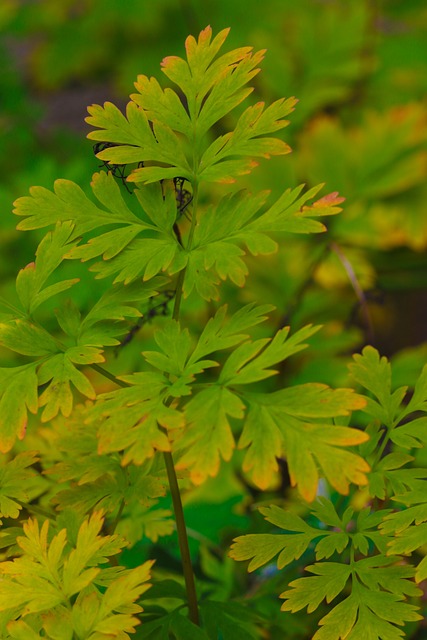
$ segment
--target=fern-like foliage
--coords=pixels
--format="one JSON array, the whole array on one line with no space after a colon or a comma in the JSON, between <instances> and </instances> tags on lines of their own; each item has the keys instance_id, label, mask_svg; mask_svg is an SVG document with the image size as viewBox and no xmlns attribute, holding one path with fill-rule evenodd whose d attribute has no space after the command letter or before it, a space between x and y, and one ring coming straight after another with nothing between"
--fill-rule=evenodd
<instances>
[{"instance_id":1,"label":"fern-like foliage","mask_svg":"<svg viewBox=\"0 0 427 640\"><path fill-rule=\"evenodd\" d=\"M57 224L38 249L36 266L21 271L16 284L21 307L18 318L10 314L0 328L3 345L34 360L31 364L4 371L3 402L13 397L14 407L3 412L2 447L6 451L12 446L15 436L23 437L27 413L43 406L42 421L52 420L60 411L66 418L72 414L73 388L91 400L97 396L84 368L104 362L103 348L117 344L117 336L124 332L123 318L138 316L137 304L177 281L186 296L195 290L206 301L218 296L218 283L228 278L241 287L248 271L242 258L246 250L254 254L276 252L278 245L271 236L278 232L317 233L326 229L315 217L336 214L342 199L334 193L314 201L320 186L302 194L302 187L284 192L275 203L266 205L268 194L237 191L222 198L216 205L201 212L196 205L200 185L208 181L227 181L254 168L254 157L288 153L289 145L271 135L285 126L296 99L280 100L267 108L261 103L243 110L233 131L212 141L211 127L244 100L252 90L247 84L257 72L264 53L243 48L216 57L229 31L225 30L213 38L209 27L196 40L191 37L186 41L187 59L165 58L161 70L180 88L186 103L170 88L162 89L156 80L140 76L124 117L113 104L90 108L89 124L97 128L89 137L112 143L97 155L109 163L145 163L128 177L138 184L131 211L112 175L102 172L94 176L92 189L99 205L90 200L76 184L58 180L54 193L40 187L16 201L16 213L24 218L18 227L25 230ZM259 486L266 487L276 467L275 456L289 456L292 480L309 500L314 498L319 474L327 474L339 491L347 492L350 480L363 483L368 466L355 454L342 449L364 440L363 433L333 424L331 420L361 406L362 400L349 391L338 392L308 386L261 397L244 388L276 373L273 367L301 349L315 329L308 327L289 338L289 328L281 330L271 339L252 341L235 330L254 326L266 309L250 307L229 318L220 310L197 341L174 320L156 334L157 350L143 353L142 370L122 379L127 387L98 398L87 419L103 420L99 433L100 452L124 451L123 464L141 464L159 451L180 450L178 468L188 468L192 479L197 483L218 472L220 459L230 459L235 445L229 419L237 419L244 427L239 447L249 447L245 465ZM35 320L34 311L46 298L74 284L70 280L39 290L63 258L87 260L103 257L91 267L99 277L114 277L115 286L98 301L83 320L71 304L58 313L58 325L67 336L52 335ZM190 183L193 194L191 223L180 221L173 183L164 181L179 176ZM216 382L203 388L203 371L218 364L205 356L230 347L237 347L225 362ZM262 446L256 424L260 417L265 424ZM299 455L301 437L309 443L305 457ZM79 238L95 230L97 235L82 243ZM253 451L261 446L262 452L255 461ZM316 414L317 399L325 410ZM313 407L302 414L297 406ZM97 230L114 224L114 230ZM25 387L25 393L18 397L17 390ZM197 394L191 389L197 379Z\"/></svg>"},{"instance_id":2,"label":"fern-like foliage","mask_svg":"<svg viewBox=\"0 0 427 640\"><path fill-rule=\"evenodd\" d=\"M366 347L361 356L355 356L351 370L358 383L370 392L371 396L364 411L374 420L371 424L372 444L367 447L365 454L371 455L376 462L369 480L369 490L371 497L383 500L390 498L402 505L398 510L388 515L381 524L381 532L391 536L388 553L408 555L424 546L427 517L427 502L426 498L427 474L425 468L414 467L412 451L426 446L427 406L427 366L423 369L416 383L411 396L407 399L407 387L400 387L392 391L392 375L390 363L372 348ZM424 556L416 568L416 579L419 583L427 577L427 560ZM382 442L382 448L386 453L379 458L374 446L377 441Z\"/></svg>"},{"instance_id":3,"label":"fern-like foliage","mask_svg":"<svg viewBox=\"0 0 427 640\"><path fill-rule=\"evenodd\" d=\"M369 396L312 382L284 388L277 376L281 364L304 349L320 327L312 326L258 333L273 306L251 303L234 312L224 305L215 308L224 280L242 288L249 272L244 256L277 252L281 233L312 234L327 230L317 218L338 214L343 199L335 192L319 197L322 186L287 188L272 202L268 192L252 193L226 186L256 168L255 159L287 154L291 148L275 134L286 126L296 98L252 104L239 112L233 129L215 136L214 129L251 94L251 82L265 53L246 47L220 54L228 29L214 36L209 27L186 41L186 58L165 57L161 70L176 88L163 88L156 79L139 76L125 114L110 102L89 108L90 139L105 143L97 155L107 166L135 165L127 180L134 190L125 195L111 170L93 175L91 197L70 180L57 180L52 191L37 186L14 204L20 230L51 228L38 246L35 261L22 269L16 278L16 303L0 299L0 342L12 355L12 365L0 369L0 450L6 454L25 435L30 412L50 427L33 426L43 452L42 475L26 470L36 462L36 454L20 453L3 464L0 506L3 517L17 520L27 495L43 495L43 507L31 518L0 541L14 559L0 563L0 623L5 637L103 640L114 636L123 640L133 631L142 607L134 603L147 588L150 562L128 571L106 561L145 535L153 541L173 530L169 509L157 504L170 485L176 513L177 473L188 485L199 485L218 474L223 460L230 461L236 448L243 450L242 474L263 491L273 482L280 457L287 460L291 483L311 506L313 524L276 506L262 508L263 516L285 533L248 535L237 539L231 553L236 560L251 559L251 571L277 558L279 570L314 549L317 563L306 568L315 576L299 578L283 594L285 611L311 610L340 596L340 601L321 621L315 640L397 639L402 635L397 626L419 618L414 606L404 600L420 593L411 580L416 571L409 565L397 565L398 555L420 547L421 536L411 524L427 521L422 498L424 472L406 466L412 459L406 451L425 443L424 420L417 415L426 408L427 374L423 373L410 401L401 407L406 390L390 391L390 367L371 347L355 358L351 373ZM200 607L201 628L184 614L185 598L179 596L180 606L146 616L146 638L259 638L256 616L243 603L206 600ZM109 355L148 302L161 293L173 299L172 318L163 319L134 369L111 374ZM317 500L321 477L339 494L348 495L352 484L364 487L373 499L395 498L413 509L408 520L390 510L346 509L341 516L328 499ZM93 261L89 269L109 285L83 311L74 298L63 299L62 293L78 291L78 279L61 279L63 261ZM208 320L199 330L179 317L182 303L188 297L208 306ZM365 429L349 425L354 411L365 411L374 421ZM224 194L205 204L212 181L224 185ZM54 296L60 296L53 326L45 305ZM117 385L100 393L94 370ZM422 560L416 578L426 577L427 567ZM185 207L182 202L182 184L188 186ZM115 529L127 539L104 533Z\"/></svg>"},{"instance_id":4,"label":"fern-like foliage","mask_svg":"<svg viewBox=\"0 0 427 640\"><path fill-rule=\"evenodd\" d=\"M288 589L280 595L285 600L281 610L295 612L305 607L309 613L317 609L324 599L328 604L339 597L339 602L321 619L313 640L361 640L365 638L398 640L405 635L401 627L407 622L423 619L410 601L423 593L412 581L421 582L427 575L426 557L415 568L404 558L424 545L427 517L425 492L426 484L426 470L410 466L414 458L407 452L424 445L427 403L426 367L420 374L410 398L405 404L406 386L392 390L392 372L390 363L372 347L366 347L361 354L355 355L350 370L356 382L369 393L362 410L371 420L365 428L371 439L359 445L359 451L371 464L366 490L370 500L395 501L406 506L397 510L365 507L358 511L349 506L341 516L330 499L320 497L310 508L310 517L316 524L274 505L260 509L266 520L280 529L282 533L250 534L236 538L229 554L236 560L250 560L248 570L253 571L270 562L277 556L277 568L282 570L305 554L315 554L316 563L305 567L312 576L299 578L291 582Z\"/></svg>"},{"instance_id":5,"label":"fern-like foliage","mask_svg":"<svg viewBox=\"0 0 427 640\"><path fill-rule=\"evenodd\" d=\"M0 569L3 577L0 586L0 621L3 638L27 638L31 640L43 637L61 638L70 640L74 637L86 638L105 637L129 638L139 621L135 615L142 610L135 602L149 587L151 561L131 570L126 570L122 567L105 568L105 563L108 558L117 554L127 542L117 536L100 535L103 520L101 512L96 512L81 523L76 536L72 535L76 525L75 517L69 518L66 526L52 536L47 519L41 527L36 520L29 520L23 527L24 536L16 538L21 554L12 561L1 562Z\"/></svg>"}]
</instances>

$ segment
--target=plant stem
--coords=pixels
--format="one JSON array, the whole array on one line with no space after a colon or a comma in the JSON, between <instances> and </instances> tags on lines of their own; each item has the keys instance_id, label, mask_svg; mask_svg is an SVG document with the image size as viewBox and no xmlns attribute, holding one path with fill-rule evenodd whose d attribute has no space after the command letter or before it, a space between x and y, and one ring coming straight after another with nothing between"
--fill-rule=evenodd
<instances>
[{"instance_id":1,"label":"plant stem","mask_svg":"<svg viewBox=\"0 0 427 640\"><path fill-rule=\"evenodd\" d=\"M367 338L370 344L374 344L374 329L365 293L363 290L355 273L352 265L340 246L335 242L331 242L330 247L331 249L337 256L345 270L359 302L360 308L361 310Z\"/></svg>"},{"instance_id":2,"label":"plant stem","mask_svg":"<svg viewBox=\"0 0 427 640\"><path fill-rule=\"evenodd\" d=\"M188 602L189 618L195 625L199 625L198 603L194 576L181 497L173 457L171 452L163 452L164 460L168 478L175 518L179 546ZM184 268L179 274L177 279L176 292L173 313L173 319L178 321L179 317L186 269ZM196 224L196 214L198 195L198 187L195 183L193 190L193 212L192 221L187 244L187 249L191 248L194 233ZM93 369L115 383L123 387L130 386L125 382L120 380L102 367L96 364L91 364ZM120 509L113 527L115 527L121 514Z\"/></svg>"},{"instance_id":3,"label":"plant stem","mask_svg":"<svg viewBox=\"0 0 427 640\"><path fill-rule=\"evenodd\" d=\"M186 528L181 497L172 454L169 452L163 452L163 455L168 478L175 518L179 546L188 601L189 613L189 618L194 624L199 625L199 620L197 596L195 586L194 574L193 572ZM105 377L122 387L127 387L131 385L119 379L102 367L94 363L90 366ZM116 520L118 520L121 514L120 510ZM114 529L117 523L118 522L114 522Z\"/></svg>"},{"instance_id":4,"label":"plant stem","mask_svg":"<svg viewBox=\"0 0 427 640\"><path fill-rule=\"evenodd\" d=\"M186 271L186 267L179 272L177 280L175 299L172 317L175 321L179 319L180 309L183 292L183 287ZM193 207L193 212L191 221L191 225L187 242L187 250L191 249L194 233L197 222L196 214L198 201L198 184L194 182L193 189L193 199L192 203Z\"/></svg>"},{"instance_id":5,"label":"plant stem","mask_svg":"<svg viewBox=\"0 0 427 640\"><path fill-rule=\"evenodd\" d=\"M123 387L127 387L131 385L119 379L113 374L111 373L107 370L95 363L93 363L89 366L93 369L119 386Z\"/></svg>"},{"instance_id":6,"label":"plant stem","mask_svg":"<svg viewBox=\"0 0 427 640\"><path fill-rule=\"evenodd\" d=\"M188 602L189 614L189 618L195 625L199 625L198 603L193 570L189 548L188 538L180 492L172 454L171 452L164 452L164 458L172 500L176 524L176 528L177 532ZM185 268L178 274L175 299L172 317L176 321L179 319L186 268ZM198 197L198 186L196 182L193 186L193 212L190 231L187 243L187 251L191 248L196 222L196 216Z\"/></svg>"},{"instance_id":7,"label":"plant stem","mask_svg":"<svg viewBox=\"0 0 427 640\"><path fill-rule=\"evenodd\" d=\"M198 604L193 570L189 548L188 539L184 515L179 487L172 455L170 452L164 452L164 458L174 510L175 519L184 577L188 601L189 613L189 618L195 625L199 625Z\"/></svg>"},{"instance_id":8,"label":"plant stem","mask_svg":"<svg viewBox=\"0 0 427 640\"><path fill-rule=\"evenodd\" d=\"M119 522L120 522L121 516L123 512L125 505L125 501L123 498L120 503L118 511L114 520L110 528L109 533L112 535L115 531Z\"/></svg>"}]
</instances>

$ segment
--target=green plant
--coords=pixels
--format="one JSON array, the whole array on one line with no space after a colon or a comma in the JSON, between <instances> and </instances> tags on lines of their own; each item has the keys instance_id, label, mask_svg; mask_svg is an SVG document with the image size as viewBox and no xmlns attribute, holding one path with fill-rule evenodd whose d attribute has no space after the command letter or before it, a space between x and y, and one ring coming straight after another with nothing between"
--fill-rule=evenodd
<instances>
[{"instance_id":1,"label":"green plant","mask_svg":"<svg viewBox=\"0 0 427 640\"><path fill-rule=\"evenodd\" d=\"M54 192L37 186L15 203L22 231L55 225L39 243L35 260L17 274L15 302L1 300L0 344L14 354L0 372L0 426L3 460L0 508L6 523L0 538L5 557L0 566L0 628L4 638L50 638L54 640L125 638L134 631L142 638L225 639L272 637L285 632L279 621L272 622L261 596L265 583L272 594L276 585L267 579L247 597L238 597L239 578L231 578L230 562L209 545L201 547L197 589L182 500L228 467L229 476L266 492L275 484L281 459L286 458L291 482L302 498L289 504L261 506L262 515L286 534L257 532L237 537L230 554L236 560L251 559L251 571L269 563L278 554L279 570L314 550L317 562L336 555L336 562L318 562L308 569L317 576L296 579L284 593L284 611L313 610L340 595L341 601L321 621L315 639L401 638L400 624L419 619L415 606L402 601L421 593L411 580L416 570L398 557L422 547L422 537L411 525L426 520L424 494L425 470L410 467L413 458L402 450L423 446L427 391L425 371L420 377L411 400L401 407L406 389L391 390L390 365L368 346L352 365L354 380L368 391L368 398L348 388L336 389L317 383L282 385L280 373L285 361L302 350L321 327L307 325L292 333L287 326L272 332L258 327L274 309L271 304L248 304L235 310L220 302L223 280L243 288L248 274L245 252L257 256L286 250L286 233L309 234L327 231L319 217L338 214L343 199L335 192L316 199L321 187L287 189L271 203L268 192L238 191L233 183L256 168L254 158L288 154L290 146L272 135L285 126L297 100L281 98L269 106L259 102L244 108L230 133L230 115L253 91L247 85L258 72L264 52L245 47L218 55L229 30L213 37L210 27L186 41L187 61L175 56L163 59L162 70L177 89L161 88L156 79L140 75L124 116L112 103L89 107L90 139L98 141L97 156L111 169L94 174L91 186L97 204L70 180L57 180ZM154 542L176 529L184 578L152 566L152 559L129 568L123 548L133 546L144 536ZM135 361L122 356L140 324L152 317L157 325ZM94 260L95 284L84 270L70 278L76 262ZM393 499L414 507L394 513L378 504ZM125 164L129 193L115 178ZM348 504L348 494L365 497L363 508ZM329 482L323 498L318 498L320 477ZM423 559L415 574L419 581L426 577ZM163 496L169 491L175 520ZM173 306L171 318L164 317L170 301ZM310 631L303 624L294 637ZM92 295L77 293L84 284ZM367 487L361 495L351 486Z\"/></svg>"}]
</instances>

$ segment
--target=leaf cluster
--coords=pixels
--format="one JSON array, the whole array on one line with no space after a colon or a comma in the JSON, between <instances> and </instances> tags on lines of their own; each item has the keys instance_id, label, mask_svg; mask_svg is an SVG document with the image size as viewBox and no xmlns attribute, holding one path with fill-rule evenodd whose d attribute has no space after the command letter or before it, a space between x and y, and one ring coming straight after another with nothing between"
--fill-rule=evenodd
<instances>
[{"instance_id":1,"label":"leaf cluster","mask_svg":"<svg viewBox=\"0 0 427 640\"><path fill-rule=\"evenodd\" d=\"M0 345L12 353L13 365L0 368L0 450L7 455L1 468L0 513L5 520L15 522L1 533L0 627L4 638L50 638L54 640L127 638L143 620L143 637L163 640L259 638L269 626L268 618L234 595L232 580L218 578L229 562L204 549L200 554L200 626L192 613L185 542L179 538L187 590L171 574L157 573L155 586L138 602L149 586L151 560L130 569L118 565L116 556L145 538L153 542L179 528L180 497L217 478L225 463L253 491L274 488L283 461L302 501L300 512L273 504L259 508L270 530L237 537L229 553L234 560L250 560L249 571L304 568L313 575L295 578L281 594L283 612L314 611L324 602L338 601L320 621L314 640L401 639L401 625L422 619L412 601L422 593L415 584L427 576L425 557L415 569L405 557L422 547L427 519L424 469L413 466L411 451L426 445L427 369L423 370L409 398L406 386L393 389L390 364L372 347L366 347L349 368L359 392L304 380L291 384L282 375L283 365L319 337L321 326L259 328L275 309L269 304L215 305L225 286L244 288L252 257L278 253L286 234L312 235L328 230L318 218L338 215L343 199L335 192L318 197L322 185L281 189L278 195L235 188L232 183L255 170L258 159L289 154L290 146L275 134L285 127L297 101L293 97L243 106L265 52L243 47L221 54L228 28L214 36L209 27L185 40L186 59L171 55L162 61L162 71L171 85L164 88L155 78L139 75L124 114L110 102L89 107L90 139L100 142L97 155L107 170L93 175L90 195L71 180L56 180L53 190L36 186L14 203L20 230L51 228L38 245L35 259L17 274L15 303L0 298ZM138 356L138 366L121 371L111 356L127 342L129 322L142 323L155 296L173 301L172 318L161 318ZM63 278L64 265L91 262L89 270L108 285L84 311L76 300L79 278ZM189 322L180 315L181 306L200 304L207 311L206 323ZM127 193L114 178L126 175L110 168L132 166ZM58 296L54 327L42 312ZM390 171L377 188L387 195L396 176ZM175 526L165 493L168 481L177 517ZM206 204L214 182L224 193ZM409 173L414 163L406 158L397 172ZM101 388L99 373L116 386ZM25 451L25 435L38 451ZM232 128L229 113L239 111ZM183 209L183 184L188 195Z\"/></svg>"},{"instance_id":2,"label":"leaf cluster","mask_svg":"<svg viewBox=\"0 0 427 640\"><path fill-rule=\"evenodd\" d=\"M101 512L94 512L90 518L83 520L77 529L79 518L69 512L62 520L66 526L52 536L48 520L40 528L36 520L29 520L23 527L24 535L16 538L21 554L12 561L2 561L0 568L3 577L0 586L0 612L3 637L15 639L49 637L61 640L71 640L74 636L99 640L110 637L129 638L139 621L135 615L141 611L141 607L134 602L149 588L150 561L135 569L105 566L109 557L117 555L126 542L116 535L110 536L101 534L103 520Z\"/></svg>"},{"instance_id":3,"label":"leaf cluster","mask_svg":"<svg viewBox=\"0 0 427 640\"><path fill-rule=\"evenodd\" d=\"M389 503L393 500L406 505L404 509L382 508L374 502L372 507L365 507L357 511L351 505L340 515L330 498L320 498L309 508L309 517L305 518L274 505L258 509L266 520L280 529L281 533L250 534L236 538L229 554L236 560L250 560L248 571L254 571L269 563L277 556L277 568L281 570L305 557L315 556L316 563L304 568L314 576L299 578L290 582L288 589L280 595L285 600L281 610L295 612L305 607L309 613L317 609L324 599L328 604L339 597L339 601L319 622L320 627L313 637L317 640L338 640L346 638L400 638L405 634L398 628L408 622L422 619L414 605L406 600L416 598L421 592L412 579L421 582L426 576L425 557L416 568L399 556L408 556L423 545L424 523L427 519L425 508L425 469L408 466L415 459L406 451L423 447L426 404L426 368L421 372L410 398L404 403L407 387L392 388L391 364L372 347L364 347L362 354L356 354L350 368L356 382L369 393L362 410L372 420L365 428L371 439L359 445L359 451L371 464L366 491L370 499Z\"/></svg>"}]
</instances>

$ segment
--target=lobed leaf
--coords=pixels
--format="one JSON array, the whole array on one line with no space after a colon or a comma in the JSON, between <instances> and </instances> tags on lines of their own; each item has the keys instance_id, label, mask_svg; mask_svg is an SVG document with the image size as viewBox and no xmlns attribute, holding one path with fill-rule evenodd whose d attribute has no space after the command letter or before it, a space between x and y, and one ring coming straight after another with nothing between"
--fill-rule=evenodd
<instances>
[{"instance_id":1,"label":"lobed leaf","mask_svg":"<svg viewBox=\"0 0 427 640\"><path fill-rule=\"evenodd\" d=\"M88 108L90 116L85 119L87 123L99 129L88 134L91 139L114 143L118 146L108 147L96 155L102 160L114 164L125 164L137 162L149 162L166 164L165 170L173 166L173 173L191 180L191 170L179 139L177 135L165 121L157 120L151 123L147 117L147 113L133 102L128 103L125 116L111 102L106 102L103 107L95 104ZM155 180L145 180L151 182L174 176L161 173ZM141 168L133 173L132 180L138 180L141 172Z\"/></svg>"},{"instance_id":2,"label":"lobed leaf","mask_svg":"<svg viewBox=\"0 0 427 640\"><path fill-rule=\"evenodd\" d=\"M251 559L248 568L249 573L266 564L278 554L277 565L278 569L282 569L293 561L299 559L306 551L314 539L328 535L327 531L321 531L307 524L303 519L296 515L272 505L268 507L260 508L260 512L264 515L265 519L288 532L287 534L249 534L235 538L231 546L229 556L238 561Z\"/></svg>"},{"instance_id":3,"label":"lobed leaf","mask_svg":"<svg viewBox=\"0 0 427 640\"><path fill-rule=\"evenodd\" d=\"M315 577L305 577L292 581L289 585L290 589L279 595L286 600L281 607L283 611L288 611L295 612L307 607L307 612L310 613L316 609L325 598L328 604L334 599L343 591L352 573L351 567L345 564L333 562L324 562L306 567L306 571L315 574Z\"/></svg>"},{"instance_id":4,"label":"lobed leaf","mask_svg":"<svg viewBox=\"0 0 427 640\"><path fill-rule=\"evenodd\" d=\"M9 368L0 368L0 451L4 453L8 452L14 445L16 438L23 439L25 434L29 410L33 414L37 413L38 407L38 381L35 364L28 364L17 367Z\"/></svg>"},{"instance_id":5,"label":"lobed leaf","mask_svg":"<svg viewBox=\"0 0 427 640\"><path fill-rule=\"evenodd\" d=\"M14 319L7 323L0 323L0 343L9 349L23 355L30 356L50 356L58 352L58 345L54 338L44 329L30 320L24 319Z\"/></svg>"},{"instance_id":6,"label":"lobed leaf","mask_svg":"<svg viewBox=\"0 0 427 640\"><path fill-rule=\"evenodd\" d=\"M68 220L67 222L57 223L54 231L48 233L41 241L36 252L36 260L19 271L16 280L16 290L21 303L26 313L31 314L45 301L60 292L66 290L80 280L78 278L61 281L49 286L44 286L49 277L64 259L64 255L77 241L70 242L70 238L73 232L73 224Z\"/></svg>"},{"instance_id":7,"label":"lobed leaf","mask_svg":"<svg viewBox=\"0 0 427 640\"><path fill-rule=\"evenodd\" d=\"M268 210L248 225L248 232L268 233L277 232L304 233L317 233L326 231L325 225L313 218L329 215L336 215L342 210L335 205L342 202L344 198L339 198L335 192L321 198L310 205L305 205L308 201L313 199L324 185L320 184L301 195L304 185L291 189L287 189Z\"/></svg>"},{"instance_id":8,"label":"lobed leaf","mask_svg":"<svg viewBox=\"0 0 427 640\"><path fill-rule=\"evenodd\" d=\"M295 98L278 100L264 110L264 103L260 102L252 107L248 107L240 117L233 132L217 138L204 153L200 162L200 178L208 181L212 180L228 182L234 181L236 175L248 172L247 157L263 157L268 158L272 155L281 155L289 153L291 149L286 143L277 138L260 137L286 126L290 122L281 119L292 111L297 101ZM245 158L239 162L234 159L231 164L226 159L241 155ZM205 104L200 118L203 123L203 116L209 107ZM220 109L217 100L216 111Z\"/></svg>"},{"instance_id":9,"label":"lobed leaf","mask_svg":"<svg viewBox=\"0 0 427 640\"><path fill-rule=\"evenodd\" d=\"M394 559L377 556L358 561L349 566L335 563L318 563L307 568L315 577L300 578L290 583L290 588L279 596L285 599L282 610L295 612L307 606L308 613L315 610L324 598L329 603L344 589L350 577L352 586L350 595L331 610L319 623L321 627L313 636L313 640L334 640L371 638L375 640L382 638L399 639L404 633L394 626L421 619L414 606L401 601L408 595L416 595L418 590L409 579L413 574L413 568L394 565Z\"/></svg>"},{"instance_id":10,"label":"lobed leaf","mask_svg":"<svg viewBox=\"0 0 427 640\"><path fill-rule=\"evenodd\" d=\"M368 399L366 408L366 412L374 417L379 419L386 425L390 427L394 426L397 411L406 391L406 388L400 388L391 394L391 365L385 357L380 357L378 351L372 347L368 346L363 349L362 354L357 354L353 356L354 363L349 366L350 371L355 380L364 388L371 392L376 399Z\"/></svg>"},{"instance_id":11,"label":"lobed leaf","mask_svg":"<svg viewBox=\"0 0 427 640\"><path fill-rule=\"evenodd\" d=\"M38 461L36 452L32 451L18 453L15 457L8 461L2 460L2 465L0 469L0 517L12 518L15 519L19 517L22 506L29 498L28 491L29 484L28 481L36 475L33 469L27 469Z\"/></svg>"},{"instance_id":12,"label":"lobed leaf","mask_svg":"<svg viewBox=\"0 0 427 640\"><path fill-rule=\"evenodd\" d=\"M253 343L247 342L235 349L223 366L219 380L221 384L231 385L250 384L274 375L278 372L268 368L279 363L308 346L302 342L317 332L321 328L308 325L295 333L289 338L290 327L286 327L278 331L272 340L262 339Z\"/></svg>"},{"instance_id":13,"label":"lobed leaf","mask_svg":"<svg viewBox=\"0 0 427 640\"><path fill-rule=\"evenodd\" d=\"M234 438L230 426L230 417L239 419L243 418L244 405L238 397L226 388L212 386L201 391L189 401L185 407L186 430L176 443L179 449L183 449L184 453L176 465L177 469L189 469L191 479L196 484L200 484L205 481L208 476L214 476L218 474L221 456L224 460L230 460L235 446Z\"/></svg>"},{"instance_id":14,"label":"lobed leaf","mask_svg":"<svg viewBox=\"0 0 427 640\"><path fill-rule=\"evenodd\" d=\"M36 629L42 631L40 637L52 637L70 640L72 636L87 637L100 633L119 637L126 632L133 632L139 620L132 615L143 610L135 602L149 586L147 582L152 561L130 570L121 568L107 569L102 568L109 556L116 555L123 547L126 541L115 536L104 536L100 534L104 522L100 512L96 512L79 526L75 541L67 540L69 533L68 529L62 529L52 537L48 535L49 523L45 522L41 528L34 519L24 524L24 537L17 538L23 554L10 562L2 562L0 567L3 577L0 583L0 610L11 612L15 620L8 625L17 638L33 637L30 632L32 628L26 624L34 620L40 621ZM100 590L95 585L98 579L104 589ZM41 612L41 616L37 618L30 616ZM71 551L67 542L72 545Z\"/></svg>"},{"instance_id":15,"label":"lobed leaf","mask_svg":"<svg viewBox=\"0 0 427 640\"><path fill-rule=\"evenodd\" d=\"M244 470L251 473L253 481L262 488L266 488L270 483L275 472L278 468L277 458L287 457L292 486L297 485L301 495L310 502L315 498L320 472L337 491L344 494L348 493L350 482L363 485L367 483L368 464L358 455L343 448L357 444L367 439L366 434L358 430L326 423L308 422L298 417L291 408L286 406L286 392L282 398L282 391L269 394L244 394L249 406L247 415L238 448L248 448L244 461ZM347 401L347 411L360 407L360 398L346 394L342 398L343 402L338 410L338 415L342 415ZM300 386L300 407L305 405L305 385Z\"/></svg>"},{"instance_id":16,"label":"lobed leaf","mask_svg":"<svg viewBox=\"0 0 427 640\"><path fill-rule=\"evenodd\" d=\"M121 321L127 318L139 318L142 314L135 305L155 297L164 286L165 280L161 278L154 278L148 283L135 282L126 286L116 285L109 287L88 312L82 321L78 318L75 323L72 333L77 339L79 345L90 345L98 347L105 346L113 346L119 344L115 336L122 335L126 330L126 326Z\"/></svg>"},{"instance_id":17,"label":"lobed leaf","mask_svg":"<svg viewBox=\"0 0 427 640\"><path fill-rule=\"evenodd\" d=\"M221 306L217 311L214 316L209 319L204 328L199 338L197 345L189 357L188 364L192 365L207 355L217 351L230 348L249 337L248 335L239 333L267 319L264 315L275 308L270 305L263 305L259 306L254 303L251 303L241 308L230 318L226 319L227 305Z\"/></svg>"},{"instance_id":18,"label":"lobed leaf","mask_svg":"<svg viewBox=\"0 0 427 640\"><path fill-rule=\"evenodd\" d=\"M96 397L95 391L90 381L75 365L97 363L105 361L99 349L94 347L71 347L64 353L59 353L44 362L38 369L38 385L49 383L39 398L39 406L44 407L41 419L45 422L50 420L57 415L59 411L66 417L70 416L73 406L73 395L71 389L71 383L82 394L91 399Z\"/></svg>"},{"instance_id":19,"label":"lobed leaf","mask_svg":"<svg viewBox=\"0 0 427 640\"><path fill-rule=\"evenodd\" d=\"M68 180L61 179L55 181L53 192L43 187L31 187L29 196L18 198L15 202L14 214L26 218L18 223L17 228L23 230L42 228L58 222L68 223L72 220L74 228L69 240L77 238L82 234L102 226L120 223L125 224L137 224L143 228L147 227L127 206L120 193L120 189L112 175L104 172L94 173L92 185L95 195L100 198L101 204L105 204L106 209L102 209L92 202L78 185Z\"/></svg>"}]
</instances>

